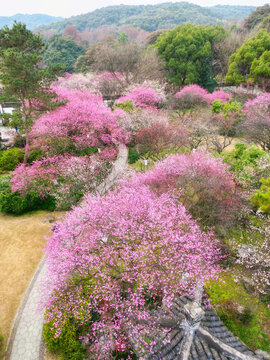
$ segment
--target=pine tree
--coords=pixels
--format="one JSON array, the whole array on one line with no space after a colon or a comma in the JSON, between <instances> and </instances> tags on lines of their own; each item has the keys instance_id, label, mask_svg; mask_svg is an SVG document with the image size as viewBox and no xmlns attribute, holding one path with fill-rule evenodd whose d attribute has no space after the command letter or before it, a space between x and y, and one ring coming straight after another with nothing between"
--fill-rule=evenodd
<instances>
[{"instance_id":1,"label":"pine tree","mask_svg":"<svg viewBox=\"0 0 270 360\"><path fill-rule=\"evenodd\" d=\"M58 66L46 67L42 66L42 62L45 46L40 35L32 33L24 24L15 22L11 29L6 26L0 30L0 81L3 86L3 92L1 96L1 101L17 101L19 105L12 115L7 116L9 126L16 126L21 133L25 136L26 142L25 156L24 161L26 162L28 158L29 148L29 134L33 124L38 117L44 112L58 105L56 94L50 89L51 82L56 79L62 69Z\"/></svg>"}]
</instances>

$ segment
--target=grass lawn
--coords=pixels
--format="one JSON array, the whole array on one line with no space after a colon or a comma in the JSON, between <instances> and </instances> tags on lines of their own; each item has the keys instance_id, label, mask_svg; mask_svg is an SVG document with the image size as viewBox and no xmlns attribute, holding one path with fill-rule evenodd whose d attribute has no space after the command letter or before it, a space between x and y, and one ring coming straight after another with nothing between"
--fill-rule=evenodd
<instances>
[{"instance_id":1,"label":"grass lawn","mask_svg":"<svg viewBox=\"0 0 270 360\"><path fill-rule=\"evenodd\" d=\"M239 337L243 342L253 350L260 349L270 352L270 309L251 294L247 292L241 283L241 274L236 267L229 270L228 272L221 275L223 282L217 283L213 281L208 284L206 288L209 295L212 300L211 302L224 323L234 335ZM247 310L247 316L243 318L237 313L237 308L239 306ZM235 275L238 275L239 279L237 282L234 281Z\"/></svg>"},{"instance_id":2,"label":"grass lawn","mask_svg":"<svg viewBox=\"0 0 270 360\"><path fill-rule=\"evenodd\" d=\"M51 224L42 222L48 215L53 216L59 219L64 213L54 213L43 211L33 213L20 216L8 216L0 214L0 246L1 248L0 257L0 326L1 332L4 338L4 348L6 345L11 326L21 300L32 277L43 255L42 251L46 243L44 236L49 235Z\"/></svg>"}]
</instances>

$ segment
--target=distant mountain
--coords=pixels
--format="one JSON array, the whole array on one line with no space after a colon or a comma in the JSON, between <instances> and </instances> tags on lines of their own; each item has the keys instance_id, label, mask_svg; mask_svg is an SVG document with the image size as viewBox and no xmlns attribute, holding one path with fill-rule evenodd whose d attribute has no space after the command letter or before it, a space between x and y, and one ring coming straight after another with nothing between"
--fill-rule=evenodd
<instances>
[{"instance_id":1,"label":"distant mountain","mask_svg":"<svg viewBox=\"0 0 270 360\"><path fill-rule=\"evenodd\" d=\"M160 29L172 28L180 24L187 22L195 24L214 24L223 23L227 20L237 18L241 20L249 15L257 7L249 6L223 6L203 7L185 2L173 3L167 3L153 5L136 5L132 6L126 5L108 6L89 13L71 17L59 22L47 26L43 26L38 30L53 30L60 34L68 24L73 25L80 31L95 29L101 26L131 26L151 32Z\"/></svg>"},{"instance_id":2,"label":"distant mountain","mask_svg":"<svg viewBox=\"0 0 270 360\"><path fill-rule=\"evenodd\" d=\"M41 14L34 14L30 15L26 14L17 14L9 17L7 16L0 16L0 28L4 27L6 25L10 27L12 26L14 21L21 22L26 24L28 29L32 30L42 25L46 25L63 20L65 18L61 17L57 17Z\"/></svg>"},{"instance_id":3,"label":"distant mountain","mask_svg":"<svg viewBox=\"0 0 270 360\"><path fill-rule=\"evenodd\" d=\"M268 18L268 25L270 22L270 5L266 4L265 6L259 7L246 18L244 22L244 28L248 30L249 31L255 28L257 28L264 25L263 23L265 22L266 27L267 26L266 21Z\"/></svg>"}]
</instances>

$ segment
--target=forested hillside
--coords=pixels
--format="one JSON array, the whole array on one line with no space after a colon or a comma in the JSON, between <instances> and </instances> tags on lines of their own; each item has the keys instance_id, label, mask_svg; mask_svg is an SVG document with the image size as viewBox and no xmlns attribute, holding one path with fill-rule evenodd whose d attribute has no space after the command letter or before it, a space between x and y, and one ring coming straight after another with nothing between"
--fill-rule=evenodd
<instances>
[{"instance_id":1,"label":"forested hillside","mask_svg":"<svg viewBox=\"0 0 270 360\"><path fill-rule=\"evenodd\" d=\"M17 15L9 16L0 16L0 28L4 27L6 25L10 27L13 23L15 21L25 23L30 30L34 29L38 27L38 26L50 24L54 22L58 22L64 19L61 17L56 17L48 15L42 14L15 14Z\"/></svg>"},{"instance_id":2,"label":"forested hillside","mask_svg":"<svg viewBox=\"0 0 270 360\"><path fill-rule=\"evenodd\" d=\"M32 355L46 349L45 360L110 360L193 359L201 360L217 358L236 359L269 359L270 342L270 53L269 8L265 6L257 9L244 21L215 24L180 24L171 29L161 29L151 32L124 24L121 12L111 12L111 25L80 29L70 23L59 34L52 28L40 34L30 31L22 22L0 29L1 129L9 133L9 139L0 137L0 212L1 242L0 264L1 299L0 308L0 360L8 339L13 339L5 354L16 354L12 359L33 359ZM47 232L46 222L52 225L45 249L46 273L42 261L20 306L20 299L40 258L41 237ZM207 14L207 9L179 3L168 8L178 6ZM181 11L176 11L165 19L171 26ZM37 316L30 303L43 312L45 317ZM136 7L110 7L130 11ZM152 27L156 20L154 13L149 23ZM11 289L4 292L5 284ZM10 113L11 100L14 107Z\"/></svg>"},{"instance_id":3,"label":"forested hillside","mask_svg":"<svg viewBox=\"0 0 270 360\"><path fill-rule=\"evenodd\" d=\"M105 26L115 25L116 26L133 26L148 31L154 31L158 29L168 28L172 28L180 24L187 22L194 24L214 24L221 23L225 20L236 18L241 20L249 15L256 8L252 6L223 6L203 7L185 2L177 3L166 3L154 5L144 5L134 6L122 5L105 7L86 14L72 17L51 25L42 28L42 30L54 30L60 32L69 24L74 25L79 31Z\"/></svg>"},{"instance_id":4,"label":"forested hillside","mask_svg":"<svg viewBox=\"0 0 270 360\"><path fill-rule=\"evenodd\" d=\"M249 31L255 28L256 27L261 27L263 24L264 26L268 23L269 25L270 21L270 5L268 4L264 5L266 6L259 7L246 18L244 22L244 28L248 30Z\"/></svg>"}]
</instances>

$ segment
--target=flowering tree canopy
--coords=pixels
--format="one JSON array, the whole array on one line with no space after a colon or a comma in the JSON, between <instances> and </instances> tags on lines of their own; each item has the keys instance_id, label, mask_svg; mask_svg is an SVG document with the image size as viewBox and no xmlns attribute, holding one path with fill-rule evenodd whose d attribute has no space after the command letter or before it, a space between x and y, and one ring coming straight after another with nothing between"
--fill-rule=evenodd
<instances>
[{"instance_id":1,"label":"flowering tree canopy","mask_svg":"<svg viewBox=\"0 0 270 360\"><path fill-rule=\"evenodd\" d=\"M188 144L188 137L189 133L185 129L181 129L167 122L155 122L150 126L142 129L138 131L135 137L135 143L139 153L142 154L154 155L158 156L159 153L163 150L169 150L178 149L184 145Z\"/></svg>"},{"instance_id":2,"label":"flowering tree canopy","mask_svg":"<svg viewBox=\"0 0 270 360\"><path fill-rule=\"evenodd\" d=\"M157 298L170 309L173 299L182 294L194 295L196 285L216 276L217 269L216 263L220 256L216 240L212 233L202 232L199 227L186 212L184 207L177 199L180 194L168 192L158 196L146 185L131 186L127 183L105 196L99 197L89 196L83 207L76 208L66 215L64 222L56 224L53 236L49 240L46 251L47 255L48 269L45 288L55 290L45 303L47 308L46 319L56 329L55 336L59 336L67 317L71 317L81 324L90 324L88 336L94 343L97 352L96 359L110 358L108 354L115 348L120 337L129 335L143 338L146 321L150 327L154 326L149 305L149 299ZM98 321L93 321L93 312L95 316ZM146 345L142 340L140 347Z\"/></svg>"},{"instance_id":3,"label":"flowering tree canopy","mask_svg":"<svg viewBox=\"0 0 270 360\"><path fill-rule=\"evenodd\" d=\"M202 105L212 104L213 101L217 99L223 102L227 102L232 96L232 94L221 91L215 91L212 93L210 93L205 89L196 84L186 86L180 91L175 94L176 104L181 107L188 108L193 106Z\"/></svg>"},{"instance_id":4,"label":"flowering tree canopy","mask_svg":"<svg viewBox=\"0 0 270 360\"><path fill-rule=\"evenodd\" d=\"M154 89L146 87L142 87L140 88L136 88L134 89L129 93L124 96L120 98L116 101L120 103L128 100L132 100L133 105L136 107L146 108L149 107L155 107L161 104L164 100Z\"/></svg>"},{"instance_id":5,"label":"flowering tree canopy","mask_svg":"<svg viewBox=\"0 0 270 360\"><path fill-rule=\"evenodd\" d=\"M232 97L232 93L228 93L223 91L215 91L212 93L207 94L207 98L211 105L214 100L219 100L224 103L228 102L231 97Z\"/></svg>"},{"instance_id":6,"label":"flowering tree canopy","mask_svg":"<svg viewBox=\"0 0 270 360\"><path fill-rule=\"evenodd\" d=\"M208 153L203 151L194 151L189 154L176 155L172 155L157 164L155 168L137 178L134 179L135 183L139 181L150 186L156 192L160 194L167 191L170 187L182 189L180 199L192 215L200 219L204 224L213 225L227 224L228 222L234 220L236 212L239 208L239 192L232 175L228 170L226 165L222 163L222 159L217 159L213 157Z\"/></svg>"},{"instance_id":7,"label":"flowering tree canopy","mask_svg":"<svg viewBox=\"0 0 270 360\"><path fill-rule=\"evenodd\" d=\"M60 99L67 100L66 104L49 113L45 114L37 120L32 130L31 135L35 142L39 144L43 150L53 155L58 153L57 147L62 143L65 151L65 145L68 149L71 145L76 149L81 149L89 147L96 147L106 150L104 155L109 158L111 153L107 150L112 148L113 156L115 155L114 146L128 141L128 134L120 128L117 122L117 113L114 113L104 105L102 98L92 94L84 90L69 90L65 88L56 88L55 90L58 94Z\"/></svg>"},{"instance_id":8,"label":"flowering tree canopy","mask_svg":"<svg viewBox=\"0 0 270 360\"><path fill-rule=\"evenodd\" d=\"M246 136L252 141L260 145L265 150L270 150L270 93L262 93L252 100L247 101L244 106L244 111L246 115L246 118L242 126Z\"/></svg>"},{"instance_id":9,"label":"flowering tree canopy","mask_svg":"<svg viewBox=\"0 0 270 360\"><path fill-rule=\"evenodd\" d=\"M192 84L194 85L189 85L184 87L181 91L177 92L175 96L177 97L175 98L179 98L187 94L189 95L198 96L203 98L207 98L206 97L208 93L206 89L204 89L198 85L196 84Z\"/></svg>"},{"instance_id":10,"label":"flowering tree canopy","mask_svg":"<svg viewBox=\"0 0 270 360\"><path fill-rule=\"evenodd\" d=\"M69 208L78 201L83 194L93 191L109 170L108 165L97 155L77 157L66 154L45 158L35 161L31 164L20 164L13 173L13 177L11 178L12 192L18 191L21 195L26 195L30 192L34 192L42 198L49 196L54 196L58 208Z\"/></svg>"},{"instance_id":11,"label":"flowering tree canopy","mask_svg":"<svg viewBox=\"0 0 270 360\"><path fill-rule=\"evenodd\" d=\"M123 78L122 74L117 72L113 74L109 72L104 72L96 75L91 73L83 75L84 74L68 74L64 77L59 78L57 83L54 85L73 90L86 90L90 92L99 96L118 96L122 94L125 87L123 82Z\"/></svg>"}]
</instances>

